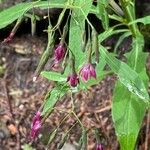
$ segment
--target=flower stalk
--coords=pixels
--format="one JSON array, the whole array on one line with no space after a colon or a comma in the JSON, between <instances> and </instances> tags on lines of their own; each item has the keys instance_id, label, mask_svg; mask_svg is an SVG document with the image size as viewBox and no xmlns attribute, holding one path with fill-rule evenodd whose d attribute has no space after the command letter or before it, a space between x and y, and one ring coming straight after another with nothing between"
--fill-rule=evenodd
<instances>
[{"instance_id":1,"label":"flower stalk","mask_svg":"<svg viewBox=\"0 0 150 150\"><path fill-rule=\"evenodd\" d=\"M98 38L98 34L96 30L94 28L92 31L92 48L95 52L95 60L98 64L99 62L99 55L100 57L99 51L99 47Z\"/></svg>"},{"instance_id":2,"label":"flower stalk","mask_svg":"<svg viewBox=\"0 0 150 150\"><path fill-rule=\"evenodd\" d=\"M33 81L37 81L36 80L40 74L42 70L47 62L52 52L53 46L53 33L50 26L48 28L48 42L46 50L44 51L42 55L39 63L37 68L36 69L35 73L34 74Z\"/></svg>"},{"instance_id":3,"label":"flower stalk","mask_svg":"<svg viewBox=\"0 0 150 150\"><path fill-rule=\"evenodd\" d=\"M24 18L22 17L20 17L17 21L15 25L7 38L4 39L2 43L7 43L11 41L12 41L12 40L18 29Z\"/></svg>"}]
</instances>

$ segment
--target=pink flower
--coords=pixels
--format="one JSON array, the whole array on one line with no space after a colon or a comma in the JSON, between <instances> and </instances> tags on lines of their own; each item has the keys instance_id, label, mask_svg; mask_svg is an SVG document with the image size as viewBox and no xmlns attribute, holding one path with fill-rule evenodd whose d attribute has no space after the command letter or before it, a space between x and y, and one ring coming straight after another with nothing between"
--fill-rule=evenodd
<instances>
[{"instance_id":1,"label":"pink flower","mask_svg":"<svg viewBox=\"0 0 150 150\"><path fill-rule=\"evenodd\" d=\"M12 41L12 40L14 36L14 34L15 33L11 32L8 37L4 39L2 43L7 43L11 41Z\"/></svg>"},{"instance_id":2,"label":"pink flower","mask_svg":"<svg viewBox=\"0 0 150 150\"><path fill-rule=\"evenodd\" d=\"M103 146L101 144L97 144L96 149L97 150L104 150Z\"/></svg>"},{"instance_id":3,"label":"pink flower","mask_svg":"<svg viewBox=\"0 0 150 150\"><path fill-rule=\"evenodd\" d=\"M60 43L56 48L54 52L55 63L58 63L64 58L65 54L65 49L64 45Z\"/></svg>"},{"instance_id":4,"label":"pink flower","mask_svg":"<svg viewBox=\"0 0 150 150\"><path fill-rule=\"evenodd\" d=\"M41 113L38 111L35 115L32 122L31 127L31 137L33 140L38 136L40 128L41 128Z\"/></svg>"},{"instance_id":5,"label":"pink flower","mask_svg":"<svg viewBox=\"0 0 150 150\"><path fill-rule=\"evenodd\" d=\"M71 74L73 75L69 75L67 78L67 82L69 82L69 83L72 87L76 87L79 82L79 78L77 74Z\"/></svg>"},{"instance_id":6,"label":"pink flower","mask_svg":"<svg viewBox=\"0 0 150 150\"><path fill-rule=\"evenodd\" d=\"M83 81L87 81L88 80L92 77L96 79L96 73L95 69L92 65L92 64L89 63L84 65L83 66L80 71L79 73L81 76Z\"/></svg>"}]
</instances>

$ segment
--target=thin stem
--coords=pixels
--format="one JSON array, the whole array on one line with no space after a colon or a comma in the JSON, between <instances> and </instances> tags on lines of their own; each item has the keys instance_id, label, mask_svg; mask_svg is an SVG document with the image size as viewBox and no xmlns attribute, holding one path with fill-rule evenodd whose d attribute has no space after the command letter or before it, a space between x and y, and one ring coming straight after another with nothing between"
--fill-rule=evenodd
<instances>
[{"instance_id":1,"label":"thin stem","mask_svg":"<svg viewBox=\"0 0 150 150\"><path fill-rule=\"evenodd\" d=\"M67 114L61 121L58 127L57 127L58 129L69 116L71 114Z\"/></svg>"},{"instance_id":2,"label":"thin stem","mask_svg":"<svg viewBox=\"0 0 150 150\"><path fill-rule=\"evenodd\" d=\"M120 0L121 4L125 14L127 21L127 23L131 22L135 20L135 16L134 18L135 14L135 5L134 4L132 5L129 1L128 3L123 0ZM136 36L138 29L136 24L132 24L130 25L129 26L129 27L134 37Z\"/></svg>"},{"instance_id":3,"label":"thin stem","mask_svg":"<svg viewBox=\"0 0 150 150\"><path fill-rule=\"evenodd\" d=\"M124 13L118 4L113 0L109 0L109 3L113 9L118 15L123 16L124 14Z\"/></svg>"},{"instance_id":4,"label":"thin stem","mask_svg":"<svg viewBox=\"0 0 150 150\"><path fill-rule=\"evenodd\" d=\"M48 18L49 26L52 27L50 20L50 10L49 9L51 8L48 7ZM50 5L50 0L48 0L48 6L51 6Z\"/></svg>"},{"instance_id":5,"label":"thin stem","mask_svg":"<svg viewBox=\"0 0 150 150\"><path fill-rule=\"evenodd\" d=\"M70 49L71 55L71 60L70 58L71 63L70 66L72 70L72 74L76 74L75 65L75 57L72 51Z\"/></svg>"},{"instance_id":6,"label":"thin stem","mask_svg":"<svg viewBox=\"0 0 150 150\"><path fill-rule=\"evenodd\" d=\"M72 93L72 92L71 90L71 94L70 98L71 96L72 108L72 112L74 110L75 106L74 105L74 101Z\"/></svg>"},{"instance_id":7,"label":"thin stem","mask_svg":"<svg viewBox=\"0 0 150 150\"><path fill-rule=\"evenodd\" d=\"M75 122L66 133L67 135L77 123L78 122Z\"/></svg>"},{"instance_id":8,"label":"thin stem","mask_svg":"<svg viewBox=\"0 0 150 150\"><path fill-rule=\"evenodd\" d=\"M88 51L89 52L88 55L88 63L91 63L92 50L92 47L91 42L90 40Z\"/></svg>"},{"instance_id":9,"label":"thin stem","mask_svg":"<svg viewBox=\"0 0 150 150\"><path fill-rule=\"evenodd\" d=\"M84 130L84 127L82 123L78 117L73 110L72 113L75 117L83 130Z\"/></svg>"}]
</instances>

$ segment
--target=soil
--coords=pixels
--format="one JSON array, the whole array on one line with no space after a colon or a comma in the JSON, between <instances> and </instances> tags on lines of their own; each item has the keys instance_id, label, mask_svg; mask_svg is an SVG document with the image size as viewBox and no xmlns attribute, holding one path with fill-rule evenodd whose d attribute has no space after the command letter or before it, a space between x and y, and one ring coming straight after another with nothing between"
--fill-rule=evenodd
<instances>
[{"instance_id":1,"label":"soil","mask_svg":"<svg viewBox=\"0 0 150 150\"><path fill-rule=\"evenodd\" d=\"M44 50L47 42L47 35L39 32L36 36L32 37L29 31L30 31L29 23L24 22L19 32L16 34L14 39L8 44L2 44L0 47L0 150L19 150L28 146L25 144L32 144L32 147L38 150L46 150L46 148L50 150L56 150L61 137L67 129L69 129L77 120L72 116L70 116L64 121L60 127L56 137L50 146L47 146L48 137L50 132L51 132L59 125L61 121L66 115L66 111L70 111L72 102L69 95L65 95L56 105L57 111L55 110L46 121L42 128L39 138L35 141L31 142L29 137L32 119L35 113L40 107L47 92L55 86L55 83L47 80L41 77L40 76L36 82L32 82L32 78L39 61L40 55ZM115 133L111 115L112 94L116 79L115 75L105 77L99 84L88 89L88 91L82 91L73 95L74 101L74 105L76 113L88 130L88 150L95 150L96 142L92 129L97 128L101 136L101 142L103 145L105 150L119 150L119 145ZM149 142L150 146L150 135L146 127L150 123L147 118L148 112L142 126L137 145L137 150L144 150L145 146L145 142ZM76 149L81 133L81 128L77 123L72 130L69 138L67 141L66 147L72 147L63 150ZM2 42L10 30L11 26L1 32L0 42ZM20 1L12 1L12 4L6 1L5 5L3 4L2 8L8 7ZM124 48L120 47L120 51L124 54ZM24 32L24 28L28 29ZM148 139L144 140L146 136Z\"/></svg>"}]
</instances>

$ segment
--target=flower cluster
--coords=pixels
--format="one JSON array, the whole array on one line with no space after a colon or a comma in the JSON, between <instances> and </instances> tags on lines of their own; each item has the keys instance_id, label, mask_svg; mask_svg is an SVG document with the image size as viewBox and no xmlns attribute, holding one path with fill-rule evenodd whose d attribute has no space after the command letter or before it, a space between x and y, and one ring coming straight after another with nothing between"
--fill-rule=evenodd
<instances>
[{"instance_id":1,"label":"flower cluster","mask_svg":"<svg viewBox=\"0 0 150 150\"><path fill-rule=\"evenodd\" d=\"M96 79L96 73L95 69L92 65L92 64L89 63L84 65L83 66L80 71L79 73L81 76L83 81L87 81L92 77Z\"/></svg>"},{"instance_id":2,"label":"flower cluster","mask_svg":"<svg viewBox=\"0 0 150 150\"><path fill-rule=\"evenodd\" d=\"M39 132L39 131L41 128L41 113L38 111L35 115L32 122L31 127L31 137L33 140L38 136Z\"/></svg>"},{"instance_id":3,"label":"flower cluster","mask_svg":"<svg viewBox=\"0 0 150 150\"><path fill-rule=\"evenodd\" d=\"M103 146L101 145L103 144L97 144L96 146L96 150L104 150Z\"/></svg>"},{"instance_id":4,"label":"flower cluster","mask_svg":"<svg viewBox=\"0 0 150 150\"><path fill-rule=\"evenodd\" d=\"M79 74L82 78L82 80L86 82L92 77L96 79L96 73L95 69L92 64L88 63L86 64L84 64L79 72ZM79 82L79 78L77 74L75 73L76 74L69 75L67 79L67 83L68 81L69 83L72 87L76 87Z\"/></svg>"}]
</instances>

